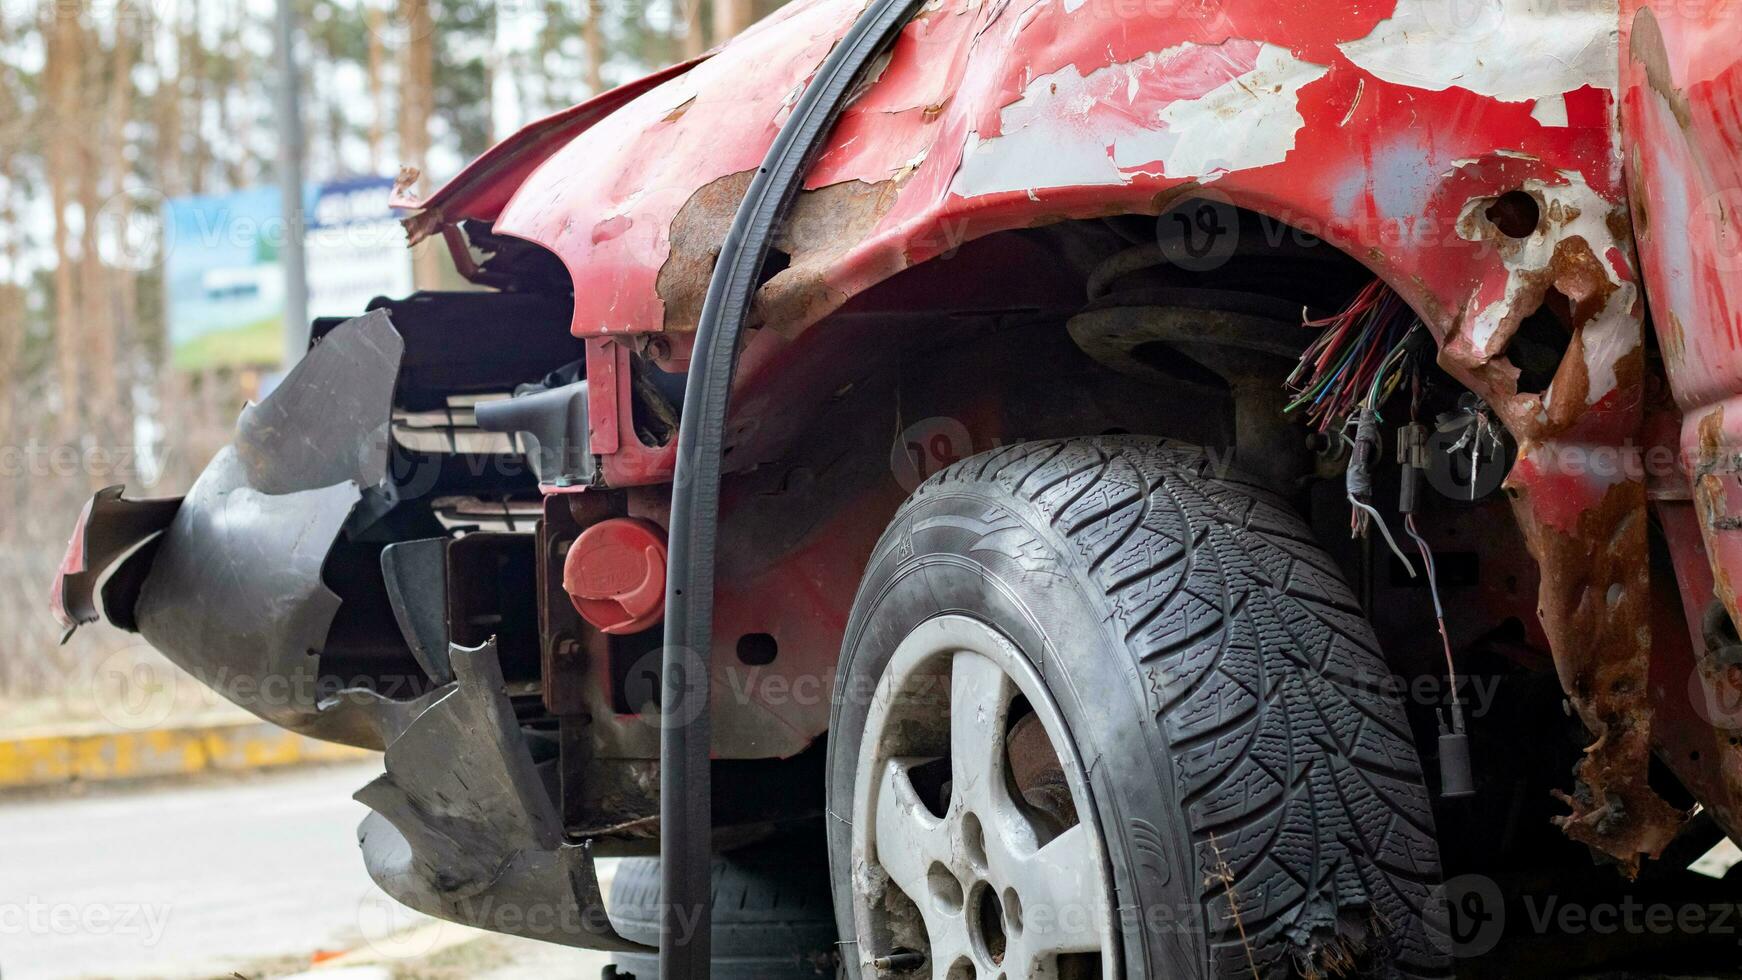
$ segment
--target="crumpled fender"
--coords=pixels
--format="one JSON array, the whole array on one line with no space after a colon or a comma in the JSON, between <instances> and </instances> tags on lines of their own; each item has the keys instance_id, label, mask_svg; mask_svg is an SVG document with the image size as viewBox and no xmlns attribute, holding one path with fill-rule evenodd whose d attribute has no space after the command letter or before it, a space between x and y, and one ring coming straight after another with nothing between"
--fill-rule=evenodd
<instances>
[{"instance_id":1,"label":"crumpled fender","mask_svg":"<svg viewBox=\"0 0 1742 980\"><path fill-rule=\"evenodd\" d=\"M942 0L917 15L876 77L849 107L813 167L793 221L792 263L762 290L763 317L790 335L891 274L993 231L1120 211L1154 212L1199 187L1329 238L1392 282L1445 335L1479 287L1505 287L1496 256L1458 231L1465 205L1534 180L1575 191L1600 215L1622 204L1614 117L1616 12L1600 3L1568 9L1509 0L1502 15L1471 19L1454 0L1404 0L1376 7L1239 0L1202 8L1185 3L1171 16L1128 16L1114 0ZM554 152L518 187L497 220L496 231L544 244L564 260L575 280L577 336L692 329L719 234L798 93L863 5L857 0L798 0L685 73L643 93ZM1615 236L1591 244L1599 256Z\"/></svg>"},{"instance_id":2,"label":"crumpled fender","mask_svg":"<svg viewBox=\"0 0 1742 980\"><path fill-rule=\"evenodd\" d=\"M1650 743L1650 603L1644 478L1631 472L1594 472L1587 462L1640 444L1644 401L1644 301L1634 263L1618 117L1620 11L1615 3L1557 4L1511 0L1473 8L1456 0L1393 0L1373 6L1243 0L1171 4L1164 16L1136 12L1118 0L936 0L918 15L837 125L811 170L779 247L791 260L759 289L752 315L765 344L790 343L844 302L896 273L992 232L1115 213L1161 213L1186 196L1211 196L1273 219L1274 234L1312 233L1363 262L1413 306L1441 345L1441 364L1486 400L1518 439L1520 461L1507 481L1517 518L1542 571L1540 614L1575 709L1595 736L1565 828L1630 867L1668 842L1683 817L1645 785ZM575 282L574 334L585 337L693 330L718 244L753 172L805 83L860 10L861 0L799 0L693 69L645 92L553 153L518 187L496 221L496 231L542 244L562 259ZM1548 389L1523 392L1507 350L1515 331L1555 293L1567 301L1572 339ZM1503 229L1489 210L1508 193L1529 198L1536 226ZM751 388L764 360L748 355L738 387ZM639 482L660 479L658 460L631 473ZM607 477L626 472L607 455Z\"/></svg>"}]
</instances>

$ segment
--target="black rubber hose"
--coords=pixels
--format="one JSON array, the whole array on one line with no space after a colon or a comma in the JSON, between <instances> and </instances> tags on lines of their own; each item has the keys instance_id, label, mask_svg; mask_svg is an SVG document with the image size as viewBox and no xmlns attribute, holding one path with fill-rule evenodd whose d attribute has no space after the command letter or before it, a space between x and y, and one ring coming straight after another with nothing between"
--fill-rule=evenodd
<instances>
[{"instance_id":1,"label":"black rubber hose","mask_svg":"<svg viewBox=\"0 0 1742 980\"><path fill-rule=\"evenodd\" d=\"M660 789L662 910L660 980L700 980L709 976L711 904L710 660L720 477L728 402L738 356L739 340L774 232L800 191L809 162L837 118L856 79L906 23L919 0L873 0L826 58L776 136L723 241L698 323L679 428L669 535L669 568L666 601Z\"/></svg>"}]
</instances>

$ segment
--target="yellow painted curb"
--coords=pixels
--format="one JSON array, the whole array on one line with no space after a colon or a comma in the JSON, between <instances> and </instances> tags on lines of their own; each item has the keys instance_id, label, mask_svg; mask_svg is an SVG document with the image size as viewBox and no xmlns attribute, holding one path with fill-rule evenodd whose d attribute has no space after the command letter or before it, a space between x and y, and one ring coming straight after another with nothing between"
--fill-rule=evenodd
<instances>
[{"instance_id":1,"label":"yellow painted curb","mask_svg":"<svg viewBox=\"0 0 1742 980\"><path fill-rule=\"evenodd\" d=\"M221 771L239 771L360 759L376 754L363 749L317 740L253 719L225 721L137 731L81 729L46 730L0 737L0 790L87 781L125 780Z\"/></svg>"}]
</instances>

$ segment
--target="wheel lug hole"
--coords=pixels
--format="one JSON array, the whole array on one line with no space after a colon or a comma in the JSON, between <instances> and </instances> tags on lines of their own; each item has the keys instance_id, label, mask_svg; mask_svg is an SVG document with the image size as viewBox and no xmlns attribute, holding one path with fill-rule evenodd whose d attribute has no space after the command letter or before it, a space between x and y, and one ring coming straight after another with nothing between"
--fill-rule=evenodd
<instances>
[{"instance_id":1,"label":"wheel lug hole","mask_svg":"<svg viewBox=\"0 0 1742 980\"><path fill-rule=\"evenodd\" d=\"M1004 923L1009 934L1013 936L1020 935L1023 929L1022 908L1020 898L1014 889L1006 888L1002 894L1002 899Z\"/></svg>"},{"instance_id":2,"label":"wheel lug hole","mask_svg":"<svg viewBox=\"0 0 1742 980\"><path fill-rule=\"evenodd\" d=\"M962 887L954 873L941 863L934 862L928 871L927 878L929 888L934 904L942 911L949 914L959 913L963 909L964 897Z\"/></svg>"},{"instance_id":3,"label":"wheel lug hole","mask_svg":"<svg viewBox=\"0 0 1742 980\"><path fill-rule=\"evenodd\" d=\"M966 811L962 818L962 840L965 856L977 869L984 870L988 867L982 824L972 811Z\"/></svg>"},{"instance_id":4,"label":"wheel lug hole","mask_svg":"<svg viewBox=\"0 0 1742 980\"><path fill-rule=\"evenodd\" d=\"M969 894L968 918L974 946L985 962L995 966L1003 963L1008 942L1003 903L997 891L984 881L978 881Z\"/></svg>"}]
</instances>

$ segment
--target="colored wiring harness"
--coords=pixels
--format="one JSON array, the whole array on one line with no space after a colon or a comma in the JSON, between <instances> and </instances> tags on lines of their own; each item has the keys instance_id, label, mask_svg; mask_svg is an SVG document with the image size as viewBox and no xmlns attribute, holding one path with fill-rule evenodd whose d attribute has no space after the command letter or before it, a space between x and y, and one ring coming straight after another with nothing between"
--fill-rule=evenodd
<instances>
[{"instance_id":1,"label":"colored wiring harness","mask_svg":"<svg viewBox=\"0 0 1742 980\"><path fill-rule=\"evenodd\" d=\"M1404 376L1403 362L1409 349L1408 342L1421 325L1412 312L1381 280L1375 279L1341 312L1325 319L1303 320L1303 327L1322 329L1286 382L1295 397L1286 407L1288 413L1302 412L1318 432L1327 434L1341 429L1363 405L1376 410L1396 389Z\"/></svg>"},{"instance_id":2,"label":"colored wiring harness","mask_svg":"<svg viewBox=\"0 0 1742 980\"><path fill-rule=\"evenodd\" d=\"M1351 449L1345 476L1347 498L1351 508L1351 536L1362 537L1376 524L1387 545L1412 577L1417 573L1372 502L1373 491L1372 470L1380 455L1379 409L1405 378L1420 322L1395 293L1376 278L1359 292L1347 308L1332 317L1315 320L1303 319L1303 325L1323 331L1306 350L1286 383L1296 397L1285 407L1287 412L1303 412L1320 434L1336 433Z\"/></svg>"}]
</instances>

